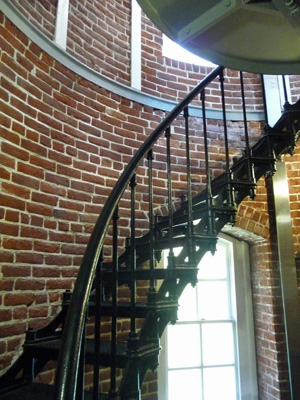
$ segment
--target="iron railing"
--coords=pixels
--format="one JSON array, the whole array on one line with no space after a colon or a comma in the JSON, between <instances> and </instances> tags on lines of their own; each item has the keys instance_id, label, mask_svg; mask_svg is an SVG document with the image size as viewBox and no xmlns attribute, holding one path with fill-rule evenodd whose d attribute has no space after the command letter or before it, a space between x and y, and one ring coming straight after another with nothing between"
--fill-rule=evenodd
<instances>
[{"instance_id":1,"label":"iron railing","mask_svg":"<svg viewBox=\"0 0 300 400\"><path fill-rule=\"evenodd\" d=\"M179 104L172 111L153 132L146 140L127 166L112 191L96 223L88 244L79 270L70 305L64 330L56 378L56 393L55 398L61 400L72 399L74 395L78 378L78 371L82 341L89 299L98 263L101 262L101 256L103 245L111 220L116 212L121 197L130 182L133 189L135 185L134 178L135 172L142 160L147 156L151 161L151 151L155 142L163 135L172 123L195 98L218 76L223 77L223 67L217 67ZM135 246L131 243L132 254L131 255L132 263L135 264ZM135 335L135 327L131 326L131 335ZM172 262L172 250L169 256L169 262ZM173 229L173 224L170 219L170 229ZM135 291L132 287L132 296L135 296ZM171 200L169 197L169 207L171 207ZM173 235L169 234L170 241ZM132 318L132 325L134 324L134 318ZM151 219L150 224L154 225ZM167 148L170 149L170 143ZM191 209L189 213L191 216ZM134 237L130 239L133 241Z\"/></svg>"},{"instance_id":2,"label":"iron railing","mask_svg":"<svg viewBox=\"0 0 300 400\"><path fill-rule=\"evenodd\" d=\"M224 71L223 67L217 67L165 118L145 141L127 166L114 187L100 214L90 238L78 274L71 300L64 329L57 371L55 400L66 400L75 399L76 393L82 398L84 385L84 360L86 319L91 292L95 291L94 363L93 386L93 400L99 400L100 346L101 305L108 289L103 288L103 275L109 266L111 273L109 292L111 299L111 337L110 348L112 364L116 365L117 351L117 338L118 290L121 265L127 265L122 271L127 273L124 282L128 283L130 291L130 319L127 351L129 355L137 353L138 332L137 319L139 315L137 311L137 271L145 260L150 264L147 274L140 270L140 279L147 279L149 283L147 303L154 304L168 297L170 301L176 302L187 281L179 289L176 267L194 268L207 250L214 252L217 236L225 223L235 224L236 205L247 195L254 199L256 180L267 171L273 171L277 155L289 146L289 137L274 151L274 136L271 128L265 129L265 133L257 145L251 148L249 138L243 77L240 72L241 105L244 122L244 146L242 158L233 165L227 128ZM224 173L215 179L212 178L206 111L206 88L219 77L218 87L221 107L224 141ZM199 195L193 196L191 154L189 104L200 95L202 131L204 140L205 188ZM172 179L174 163L172 159L171 126L179 115L183 115L185 146L186 197L176 211L174 207ZM153 196L154 188L154 146L165 133L165 137L166 215L159 217L155 216ZM146 161L147 165L148 197L148 234L136 236L136 190L139 178L136 171ZM130 194L127 199L130 210L129 236L124 249L120 252L118 246L119 241L118 231L119 227L120 201L128 187ZM158 276L155 264L159 257L159 251L169 249L168 260L168 282L157 292L155 282ZM162 321L160 326L155 328L150 316L147 322L151 337L155 343L158 339L169 320ZM115 398L118 393L116 368L111 367L109 398ZM110 260L109 264L104 262L105 250L105 240L112 223ZM175 248L182 244L184 236L184 246L179 254L175 256ZM138 393L133 393L131 398L140 398ZM151 352L147 354L153 365ZM145 376L145 371L141 368L141 375ZM290 137L293 144L294 137ZM135 387L139 387L138 381Z\"/></svg>"}]
</instances>

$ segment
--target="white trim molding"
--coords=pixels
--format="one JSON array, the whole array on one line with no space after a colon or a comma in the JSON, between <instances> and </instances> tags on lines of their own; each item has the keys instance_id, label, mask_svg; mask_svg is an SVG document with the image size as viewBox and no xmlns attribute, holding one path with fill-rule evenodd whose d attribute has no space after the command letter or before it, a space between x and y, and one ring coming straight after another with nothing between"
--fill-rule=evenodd
<instances>
[{"instance_id":1,"label":"white trim molding","mask_svg":"<svg viewBox=\"0 0 300 400\"><path fill-rule=\"evenodd\" d=\"M54 39L54 43L66 50L67 38L68 23L69 5L69 0L58 0L57 7L56 19L55 30Z\"/></svg>"}]
</instances>

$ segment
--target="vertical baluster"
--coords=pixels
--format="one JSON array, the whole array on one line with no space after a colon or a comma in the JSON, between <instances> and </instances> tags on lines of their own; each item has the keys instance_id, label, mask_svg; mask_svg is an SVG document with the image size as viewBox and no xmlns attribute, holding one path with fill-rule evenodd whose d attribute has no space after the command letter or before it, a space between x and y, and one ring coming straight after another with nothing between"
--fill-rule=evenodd
<instances>
[{"instance_id":1,"label":"vertical baluster","mask_svg":"<svg viewBox=\"0 0 300 400\"><path fill-rule=\"evenodd\" d=\"M227 172L230 168L229 152L228 139L227 125L226 112L225 98L224 79L224 72L223 69L220 75L221 90L222 110L223 119L224 131L225 153L226 161L226 170Z\"/></svg>"},{"instance_id":2,"label":"vertical baluster","mask_svg":"<svg viewBox=\"0 0 300 400\"><path fill-rule=\"evenodd\" d=\"M270 126L269 125L268 114L267 109L266 92L265 87L263 75L261 75L261 81L262 91L262 95L264 111L265 125L265 129Z\"/></svg>"},{"instance_id":3,"label":"vertical baluster","mask_svg":"<svg viewBox=\"0 0 300 400\"><path fill-rule=\"evenodd\" d=\"M137 337L136 330L136 312L135 308L136 302L136 257L135 234L135 208L136 186L136 175L133 175L130 182L131 194L131 223L130 230L131 228L130 245L130 256L131 276L130 280L131 298L131 312L130 333L130 338L133 339Z\"/></svg>"},{"instance_id":4,"label":"vertical baluster","mask_svg":"<svg viewBox=\"0 0 300 400\"><path fill-rule=\"evenodd\" d=\"M170 277L171 283L171 287L169 295L173 300L177 300L176 287L176 279L174 271L175 269L175 260L173 242L173 217L172 194L172 185L171 162L171 148L170 139L171 135L170 128L169 126L166 131L167 151L167 176L168 198L168 207L169 227L168 225L169 230L168 235L169 233L169 248L168 263L168 267L171 272Z\"/></svg>"},{"instance_id":5,"label":"vertical baluster","mask_svg":"<svg viewBox=\"0 0 300 400\"><path fill-rule=\"evenodd\" d=\"M117 359L117 301L118 279L118 217L118 207L114 213L113 220L113 259L112 282L112 308L111 331L111 376L110 387L109 398L115 398L117 395L116 381Z\"/></svg>"},{"instance_id":6,"label":"vertical baluster","mask_svg":"<svg viewBox=\"0 0 300 400\"><path fill-rule=\"evenodd\" d=\"M174 261L173 240L173 217L172 196L172 186L171 165L171 152L170 139L171 135L170 131L170 127L168 127L166 131L167 147L167 176L168 198L168 205L169 227L169 268L173 268L174 266Z\"/></svg>"},{"instance_id":7,"label":"vertical baluster","mask_svg":"<svg viewBox=\"0 0 300 400\"><path fill-rule=\"evenodd\" d=\"M156 292L154 274L155 265L154 248L154 225L153 202L153 167L152 163L153 159L153 152L151 149L148 154L148 175L149 183L148 187L149 203L149 252L150 268L151 274L149 291L148 296L148 302L152 302L155 301Z\"/></svg>"},{"instance_id":8,"label":"vertical baluster","mask_svg":"<svg viewBox=\"0 0 300 400\"><path fill-rule=\"evenodd\" d=\"M287 134L291 135L291 138L293 138L293 144L289 147L289 151L288 151L290 155L293 155L297 142L297 137L294 126L294 122L292 117L291 114L287 114L286 122L286 126ZM285 75L282 75L283 88L284 92L285 104L284 102L283 111L285 112L289 111L289 110L291 106L289 102L288 96L288 92L287 88L286 79Z\"/></svg>"},{"instance_id":9,"label":"vertical baluster","mask_svg":"<svg viewBox=\"0 0 300 400\"><path fill-rule=\"evenodd\" d=\"M263 76L262 74L261 76L262 93L263 97L264 113L265 119L264 134L266 135L267 139L267 156L270 160L270 169L267 173L271 175L276 171L275 160L275 156L272 142L272 138L270 134L271 130L269 123L267 106L265 86Z\"/></svg>"},{"instance_id":10,"label":"vertical baluster","mask_svg":"<svg viewBox=\"0 0 300 400\"><path fill-rule=\"evenodd\" d=\"M190 150L189 126L189 111L187 106L184 110L185 128L186 150L187 184L187 213L188 215L187 230L189 254L188 258L191 265L195 265L195 251L196 249L194 245L193 234L194 236L194 229L192 211L193 204L192 203L192 190L191 173Z\"/></svg>"},{"instance_id":11,"label":"vertical baluster","mask_svg":"<svg viewBox=\"0 0 300 400\"><path fill-rule=\"evenodd\" d=\"M148 297L148 303L155 303L157 294L155 284L155 277L154 273L155 267L155 261L154 238L154 224L153 201L153 167L152 163L153 159L153 150L151 149L148 154L148 176L149 182L148 186L149 204L149 243L150 277ZM151 327L149 331L149 339L150 337L153 344L155 341L159 341L158 325L157 322L158 321L156 313L152 313L151 317L152 321Z\"/></svg>"},{"instance_id":12,"label":"vertical baluster","mask_svg":"<svg viewBox=\"0 0 300 400\"><path fill-rule=\"evenodd\" d=\"M213 200L211 183L211 179L209 167L209 154L208 149L207 126L206 114L205 95L205 88L201 93L202 110L203 128L204 139L205 161L206 178L207 196L207 200L208 224L207 230L209 235L215 235L216 233L215 225L215 221L213 209ZM211 250L214 252L215 249Z\"/></svg>"},{"instance_id":13,"label":"vertical baluster","mask_svg":"<svg viewBox=\"0 0 300 400\"><path fill-rule=\"evenodd\" d=\"M240 71L240 80L241 92L242 100L243 118L244 122L245 140L245 149L244 153L247 160L247 167L248 181L254 184L256 183L253 164L251 161L251 153L249 141L248 128L247 120L246 107L244 88L244 84L243 73L244 72ZM255 194L255 190L254 186L250 188L250 193L249 197L254 200Z\"/></svg>"},{"instance_id":14,"label":"vertical baluster","mask_svg":"<svg viewBox=\"0 0 300 400\"><path fill-rule=\"evenodd\" d=\"M87 316L85 322L85 323L82 335L81 347L80 352L77 380L76 391L76 398L84 400L84 393L85 373L85 364L86 344L86 328Z\"/></svg>"},{"instance_id":15,"label":"vertical baluster","mask_svg":"<svg viewBox=\"0 0 300 400\"><path fill-rule=\"evenodd\" d=\"M224 128L225 153L226 161L226 195L227 207L235 207L234 196L234 190L231 183L232 181L232 174L230 168L229 150L228 139L227 125L226 112L225 100L224 77L224 71L222 70L220 74L221 93L222 105L223 122ZM231 224L235 224L235 220L233 214L231 214L230 220Z\"/></svg>"},{"instance_id":16,"label":"vertical baluster","mask_svg":"<svg viewBox=\"0 0 300 400\"><path fill-rule=\"evenodd\" d=\"M102 248L100 255L97 266L96 270L95 279L95 317L94 340L94 359L93 382L93 400L99 400L100 368L100 345L101 337L100 339L101 331L101 305L102 287L101 289L102 279L101 275L103 260L103 250Z\"/></svg>"},{"instance_id":17,"label":"vertical baluster","mask_svg":"<svg viewBox=\"0 0 300 400\"><path fill-rule=\"evenodd\" d=\"M286 81L285 75L282 75L282 79L284 95L285 102L284 105L284 110L287 111L290 104L289 105L288 96Z\"/></svg>"},{"instance_id":18,"label":"vertical baluster","mask_svg":"<svg viewBox=\"0 0 300 400\"><path fill-rule=\"evenodd\" d=\"M136 188L136 175L133 175L130 182L131 194L131 217L130 228L131 232L130 237L130 269L131 267L130 286L131 295L130 302L130 331L128 341L128 353L135 355L138 351L138 337L136 325L136 259L135 229L135 210ZM138 364L136 364L131 367L134 369L134 375L132 378L131 384L132 388L134 388L130 398L138 399L140 400L141 396L140 387L140 374Z\"/></svg>"}]
</instances>

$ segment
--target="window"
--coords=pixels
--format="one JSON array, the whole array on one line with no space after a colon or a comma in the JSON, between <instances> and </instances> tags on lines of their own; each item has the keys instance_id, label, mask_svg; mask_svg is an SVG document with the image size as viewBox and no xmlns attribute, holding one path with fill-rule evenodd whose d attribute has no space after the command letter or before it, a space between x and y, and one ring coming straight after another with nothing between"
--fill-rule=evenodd
<instances>
[{"instance_id":1,"label":"window","mask_svg":"<svg viewBox=\"0 0 300 400\"><path fill-rule=\"evenodd\" d=\"M174 325L169 325L162 339L162 350L158 372L159 388L159 400L181 400L186 397L190 400L251 400L257 399L253 322L248 258L248 247L246 243L226 238L223 236L219 238L215 255L207 253L199 265L198 282L195 288L188 286L183 293L179 302L178 322Z\"/></svg>"},{"instance_id":2,"label":"window","mask_svg":"<svg viewBox=\"0 0 300 400\"><path fill-rule=\"evenodd\" d=\"M167 36L163 34L163 49L162 47L163 56L179 61L202 66L208 66L213 67L216 65L190 52L182 47L178 44L167 37Z\"/></svg>"}]
</instances>

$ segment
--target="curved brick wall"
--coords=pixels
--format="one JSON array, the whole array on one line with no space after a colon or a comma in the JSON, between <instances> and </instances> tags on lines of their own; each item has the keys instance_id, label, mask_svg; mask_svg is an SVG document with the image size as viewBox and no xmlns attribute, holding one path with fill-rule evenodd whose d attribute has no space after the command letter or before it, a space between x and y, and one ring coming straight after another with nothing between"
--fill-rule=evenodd
<instances>
[{"instance_id":1,"label":"curved brick wall","mask_svg":"<svg viewBox=\"0 0 300 400\"><path fill-rule=\"evenodd\" d=\"M2 16L1 24L6 33L2 54L1 95L2 99L1 130L1 202L2 236L1 247L3 287L2 302L4 306L2 336L18 336L28 325L37 327L55 314L59 305L61 289L70 289L93 225L107 197L123 169L149 133L154 129L164 116L164 112L134 103L109 92L76 75L42 51ZM184 133L182 116L176 124L172 138L173 156L178 184L174 186L174 195L179 199L186 190L186 185L183 180L184 158L184 149L181 143ZM191 118L190 132L194 142L191 146L193 168L195 172L194 191L199 190L203 185L203 179L197 172L205 167L199 156L204 151L203 142L198 132L202 125L198 118ZM221 121L208 120L208 127L211 144L211 166L215 177L222 171L224 164L219 136ZM164 137L154 149L162 154L155 157L154 164L158 169L153 181L159 184L160 190L155 196L157 207L165 203L166 189ZM232 122L228 130L232 157L239 153L234 146L237 136L239 145L244 148L241 122ZM259 122L251 122L250 127L252 132L257 135ZM144 220L146 213L141 205L139 219ZM128 226L124 226L123 235L128 234ZM145 229L145 224L141 221L141 230ZM129 205L124 199L124 209ZM18 346L21 339L15 339Z\"/></svg>"},{"instance_id":2,"label":"curved brick wall","mask_svg":"<svg viewBox=\"0 0 300 400\"><path fill-rule=\"evenodd\" d=\"M54 36L57 5L57 0L33 0L24 2L19 0L11 0L11 2L23 16L41 32L51 40L53 40Z\"/></svg>"},{"instance_id":3,"label":"curved brick wall","mask_svg":"<svg viewBox=\"0 0 300 400\"><path fill-rule=\"evenodd\" d=\"M93 0L86 2L79 2L75 0L70 0L69 20L67 44L67 52L90 68L113 80L128 86L130 85L130 65L131 61L130 46L130 38L131 4L130 0L113 1L105 1ZM147 93L167 99L176 101L185 95L187 86L191 90L212 68L181 62L164 57L162 51L162 34L142 12L141 26L142 30L142 90ZM51 40L54 38L57 0L46 1L34 0L27 2L20 0L11 0L11 2L25 18L29 21L41 32ZM245 84L247 110L261 110L262 106L259 77L254 74L247 74ZM234 88L239 78L235 71L231 71L232 89L228 99L227 106L237 110L241 110L240 93L234 93ZM300 76L291 78L293 101L296 101L300 86ZM218 107L219 102L217 98L211 98L211 106Z\"/></svg>"},{"instance_id":4,"label":"curved brick wall","mask_svg":"<svg viewBox=\"0 0 300 400\"><path fill-rule=\"evenodd\" d=\"M162 111L138 104L107 91L72 72L43 51L0 14L1 42L1 113L0 218L1 234L0 265L1 271L0 290L0 339L1 369L8 367L21 347L27 326L37 328L46 324L58 311L63 290L71 288L93 225L109 193L124 167L139 146L166 114ZM267 200L268 185L261 179L255 201L245 201L239 208L237 227L242 229L242 237L251 243L253 288L257 338L260 393L261 399L280 399L288 389L284 387L286 372L284 341L279 290L279 278L274 231L274 215ZM298 188L299 154L298 149L294 158L286 157L290 181L295 251L299 250ZM194 118L191 126L193 167L195 172L194 190L198 192L204 181L202 174L204 167L199 155L204 149L198 133L201 120ZM182 119L178 118L173 135L174 161L178 181L173 193L179 198L186 189L181 175L183 167ZM224 162L219 134L222 121L209 120L210 149L214 177L221 173ZM161 185L156 195L157 208L164 212L163 205L166 192L164 139L160 139L157 148L158 153L155 163L158 170L155 180ZM244 147L241 122L229 121L229 135L232 158L238 153L236 146ZM144 231L147 211L142 187L147 171L143 166L143 179L139 182L140 186L138 219L140 231ZM255 101L257 78L251 77L247 91L247 99L253 98L253 107L262 107ZM124 198L122 236L126 236L129 230L126 221L128 200ZM183 81L179 87L173 78L174 92L163 94L174 98L182 95ZM261 124L253 121L250 125L251 140L255 141ZM211 89L211 105L218 107L219 99ZM263 239L253 242L247 238L247 230ZM143 69L143 82L154 79ZM227 71L227 79L237 79L237 73ZM232 96L232 107L239 107L230 91L227 97ZM55 3L47 3L54 14ZM206 72L198 68L197 77ZM45 9L46 3L39 2Z\"/></svg>"},{"instance_id":5,"label":"curved brick wall","mask_svg":"<svg viewBox=\"0 0 300 400\"><path fill-rule=\"evenodd\" d=\"M67 47L66 51L88 67L119 83L130 86L130 65L131 61L130 44L130 38L131 4L129 0L99 2L99 0L94 0L82 3L75 0L70 0ZM142 52L141 56L142 64L142 90L146 93L176 102L185 96L186 92L194 87L197 83L203 79L212 68L199 66L176 61L163 56L162 51L162 34L142 12L141 32ZM29 2L24 2L20 0L11 1L23 16L52 41L54 37L56 7L57 1L53 0L51 2L34 0ZM262 110L262 96L260 90L260 78L253 74L246 74L245 81L246 101L248 110ZM239 90L239 78L237 72L231 70L229 74L232 82L232 87L227 100L227 109L241 110L241 102ZM209 107L220 108L219 96L212 92L207 99Z\"/></svg>"}]
</instances>

